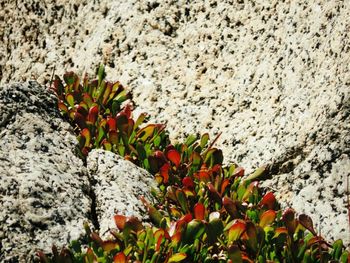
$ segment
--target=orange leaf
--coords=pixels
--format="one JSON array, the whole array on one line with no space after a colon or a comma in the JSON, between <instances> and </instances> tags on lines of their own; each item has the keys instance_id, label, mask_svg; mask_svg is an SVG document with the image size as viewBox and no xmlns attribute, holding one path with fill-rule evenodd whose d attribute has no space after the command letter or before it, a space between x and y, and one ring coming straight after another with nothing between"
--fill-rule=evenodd
<instances>
[{"instance_id":1,"label":"orange leaf","mask_svg":"<svg viewBox=\"0 0 350 263\"><path fill-rule=\"evenodd\" d=\"M127 217L123 215L115 215L114 218L115 223L117 227L119 230L123 230L127 219Z\"/></svg>"},{"instance_id":2,"label":"orange leaf","mask_svg":"<svg viewBox=\"0 0 350 263\"><path fill-rule=\"evenodd\" d=\"M160 174L163 178L163 183L166 184L168 183L169 177L169 173L170 165L167 163L165 163L160 169Z\"/></svg>"},{"instance_id":3,"label":"orange leaf","mask_svg":"<svg viewBox=\"0 0 350 263\"><path fill-rule=\"evenodd\" d=\"M180 165L181 157L179 153L175 150L171 150L167 152L166 156L177 168Z\"/></svg>"},{"instance_id":4,"label":"orange leaf","mask_svg":"<svg viewBox=\"0 0 350 263\"><path fill-rule=\"evenodd\" d=\"M122 252L117 253L114 257L113 260L114 263L127 263L127 259L124 253Z\"/></svg>"},{"instance_id":5,"label":"orange leaf","mask_svg":"<svg viewBox=\"0 0 350 263\"><path fill-rule=\"evenodd\" d=\"M268 210L264 212L260 217L260 221L259 225L264 228L265 226L269 225L275 220L276 216L276 212L273 210Z\"/></svg>"}]
</instances>

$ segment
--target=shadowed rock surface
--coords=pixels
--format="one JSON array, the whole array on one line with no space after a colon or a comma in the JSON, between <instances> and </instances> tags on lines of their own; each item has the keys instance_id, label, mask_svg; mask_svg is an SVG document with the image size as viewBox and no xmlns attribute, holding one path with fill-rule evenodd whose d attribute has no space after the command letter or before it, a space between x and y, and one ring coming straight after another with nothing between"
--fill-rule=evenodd
<instances>
[{"instance_id":1,"label":"shadowed rock surface","mask_svg":"<svg viewBox=\"0 0 350 263\"><path fill-rule=\"evenodd\" d=\"M53 243L59 246L67 245L70 240L78 238L83 232L83 221L90 222L91 201L89 195L90 188L86 171L81 160L74 155L75 138L69 124L62 121L57 111L55 98L41 86L34 82L4 86L0 91L0 221L0 262L29 262L39 248L49 252Z\"/></svg>"},{"instance_id":2,"label":"shadowed rock surface","mask_svg":"<svg viewBox=\"0 0 350 263\"><path fill-rule=\"evenodd\" d=\"M350 122L349 118L350 10L350 1L233 1L114 1L102 0L97 2L85 0L69 2L27 0L1 3L0 14L7 19L0 20L1 25L0 59L1 83L34 77L43 83L48 82L54 66L58 75L62 75L68 68L91 74L101 61L106 64L109 78L118 79L132 90L138 112L145 111L150 113L152 122L166 122L172 138L181 139L187 133L203 132L207 131L212 135L223 131L218 147L223 147L226 162L238 162L249 172L266 163L274 163L273 178L267 185L275 189L279 194L280 199L297 207L297 212L308 212L317 226L328 239L341 238L350 244L346 205L346 182L349 175L349 147Z\"/></svg>"},{"instance_id":3,"label":"shadowed rock surface","mask_svg":"<svg viewBox=\"0 0 350 263\"><path fill-rule=\"evenodd\" d=\"M141 194L150 200L150 188L156 186L153 176L146 171L112 153L101 150L93 150L87 161L88 171L83 163L75 154L76 139L72 129L58 114L55 97L36 82L29 82L24 84L7 85L0 89L0 225L0 262L25 262L33 260L36 251L40 249L49 252L53 243L58 247L67 246L71 240L78 239L84 232L83 223L88 222L90 226L102 234L107 235L110 228L115 228L113 217L115 211L121 214L136 216L142 220L146 219L144 207L138 198Z\"/></svg>"}]
</instances>

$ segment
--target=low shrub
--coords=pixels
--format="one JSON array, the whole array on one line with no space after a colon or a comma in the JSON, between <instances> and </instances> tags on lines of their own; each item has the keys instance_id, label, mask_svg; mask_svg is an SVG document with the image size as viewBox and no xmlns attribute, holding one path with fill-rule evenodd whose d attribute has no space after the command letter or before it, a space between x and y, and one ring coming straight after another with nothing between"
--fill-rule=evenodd
<instances>
[{"instance_id":1,"label":"low shrub","mask_svg":"<svg viewBox=\"0 0 350 263\"><path fill-rule=\"evenodd\" d=\"M290 208L282 211L273 193L265 191L258 186L267 171L263 166L248 176L244 176L244 168L234 166L223 166L223 153L213 145L218 137L211 142L207 133L201 136L191 135L182 143L171 145L164 125L150 124L141 127L147 115L141 114L134 122L130 104L123 105L129 97L126 91L119 82L111 83L104 80L104 71L101 65L97 80L89 81L86 77L81 84L78 76L73 73L64 74L64 84L57 76L54 82L54 90L59 100L58 106L61 111L74 126L78 137L78 151L83 159L92 148L103 148L119 154L151 172L159 184L159 189L152 191L155 200L152 204L144 198L140 198L149 213L152 224L142 224L138 218L121 215L114 215L116 229L111 230L111 239L104 240L85 223L86 236L80 241L74 241L60 252L53 246L51 257L38 251L40 262L227 262L349 262L350 254L344 247L342 241L338 240L331 244L326 241L315 231L311 218L304 214L297 216L295 211Z\"/></svg>"}]
</instances>

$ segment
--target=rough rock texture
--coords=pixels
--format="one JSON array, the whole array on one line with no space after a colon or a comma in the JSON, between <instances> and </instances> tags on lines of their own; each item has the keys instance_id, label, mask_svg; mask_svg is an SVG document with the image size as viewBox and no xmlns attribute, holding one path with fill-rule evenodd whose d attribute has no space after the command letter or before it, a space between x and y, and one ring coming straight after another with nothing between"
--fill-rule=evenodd
<instances>
[{"instance_id":1,"label":"rough rock texture","mask_svg":"<svg viewBox=\"0 0 350 263\"><path fill-rule=\"evenodd\" d=\"M150 189L157 187L154 177L145 170L138 167L132 163L113 153L99 149L90 152L87 161L88 172L94 183L93 188L96 198L96 212L99 224L100 235L104 235L108 234L108 230L116 227L112 217L117 213L128 216L134 216L144 220L146 216L145 208L139 199L139 196L144 196L147 200L151 201Z\"/></svg>"},{"instance_id":2,"label":"rough rock texture","mask_svg":"<svg viewBox=\"0 0 350 263\"><path fill-rule=\"evenodd\" d=\"M102 60L106 64L110 78L118 79L133 90L135 101L139 111L147 111L153 116L151 121L166 122L173 138L179 139L186 133L209 131L212 135L222 130L221 142L227 161L236 161L250 171L263 164L273 162L281 166L275 169L272 184L283 200L292 197L292 203L298 206L299 212L308 211L329 238L344 238L349 243L349 231L346 216L346 179L349 175L349 127L350 1L325 1L320 0L302 1L173 1L137 0L119 1L76 1L72 5L70 1L26 0L1 2L0 18L0 47L1 83L33 77L42 82L48 82L54 65L59 76L67 69L92 72Z\"/></svg>"},{"instance_id":3,"label":"rough rock texture","mask_svg":"<svg viewBox=\"0 0 350 263\"><path fill-rule=\"evenodd\" d=\"M77 239L83 231L83 221L89 222L91 203L88 193L90 188L87 175L81 160L74 155L75 138L68 124L63 122L58 113L54 98L45 89L34 82L23 84L16 84L0 88L0 206L0 262L26 262L31 260L38 248L48 252L52 245L63 246L73 239Z\"/></svg>"}]
</instances>

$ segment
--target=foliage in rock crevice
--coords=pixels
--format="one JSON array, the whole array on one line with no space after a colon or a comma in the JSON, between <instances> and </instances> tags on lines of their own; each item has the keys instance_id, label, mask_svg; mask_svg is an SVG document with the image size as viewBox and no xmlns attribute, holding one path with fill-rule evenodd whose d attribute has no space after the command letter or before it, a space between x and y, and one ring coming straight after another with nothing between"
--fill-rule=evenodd
<instances>
[{"instance_id":1,"label":"foliage in rock crevice","mask_svg":"<svg viewBox=\"0 0 350 263\"><path fill-rule=\"evenodd\" d=\"M54 82L54 90L59 100L58 105L60 110L74 126L78 137L78 151L83 159L92 148L103 148L117 153L154 174L160 188L152 190L155 202L151 203L143 197L140 198L148 211L152 224L142 224L138 218L115 215L116 228L111 231L111 239L104 240L86 224L86 234L83 240L72 242L68 248L64 248L59 252L55 246L50 257L39 251L38 255L41 262L276 262L347 262L350 258L349 252L345 250L342 241L338 240L331 244L326 241L315 231L311 218L303 214L297 216L295 211L290 208L282 211L273 193L259 188L259 182L267 171L262 167L249 176L244 176L244 169L235 165L223 166L223 155L221 150L214 147L215 139L211 142L207 133L200 136L190 135L184 143L170 144L164 125L154 124L143 124L147 114L141 114L135 121L132 117L132 106L126 103L129 96L125 89L119 82L113 83L104 80L104 69L100 67L97 80L90 81L86 78L81 82L78 76L73 73L64 74L64 84L57 76Z\"/></svg>"}]
</instances>

